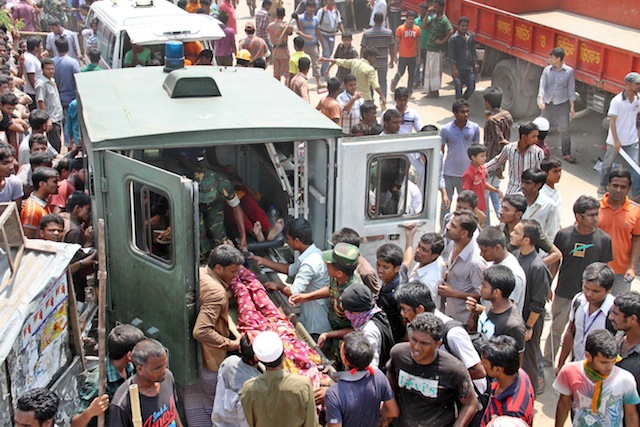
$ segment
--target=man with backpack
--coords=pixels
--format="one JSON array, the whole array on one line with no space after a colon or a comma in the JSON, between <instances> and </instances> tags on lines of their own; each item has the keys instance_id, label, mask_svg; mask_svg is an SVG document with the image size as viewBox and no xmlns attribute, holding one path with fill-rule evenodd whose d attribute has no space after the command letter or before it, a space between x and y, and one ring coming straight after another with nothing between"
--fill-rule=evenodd
<instances>
[{"instance_id":1,"label":"man with backpack","mask_svg":"<svg viewBox=\"0 0 640 427\"><path fill-rule=\"evenodd\" d=\"M614 304L615 298L611 293L614 280L613 270L606 264L601 262L594 262L585 269L582 275L582 292L576 295L571 302L570 320L562 342L562 348L559 358L556 373L561 370L570 352L573 354L572 361L580 361L585 359L585 345L588 334L593 331L600 329L607 329L613 333L617 332L609 319L609 313Z\"/></svg>"},{"instance_id":2,"label":"man with backpack","mask_svg":"<svg viewBox=\"0 0 640 427\"><path fill-rule=\"evenodd\" d=\"M324 40L322 55L323 58L331 58L335 44L335 40L338 30L342 33L344 33L344 28L340 11L337 9L335 0L327 0L326 5L318 10L316 16L318 20L318 26ZM322 63L321 70L321 75L328 79L328 73L329 63Z\"/></svg>"}]
</instances>

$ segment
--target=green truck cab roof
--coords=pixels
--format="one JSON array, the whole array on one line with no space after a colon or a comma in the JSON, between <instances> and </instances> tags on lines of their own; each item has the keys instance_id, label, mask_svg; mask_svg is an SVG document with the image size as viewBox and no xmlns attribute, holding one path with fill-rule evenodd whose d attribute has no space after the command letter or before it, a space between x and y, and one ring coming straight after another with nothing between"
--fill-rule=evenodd
<instances>
[{"instance_id":1,"label":"green truck cab roof","mask_svg":"<svg viewBox=\"0 0 640 427\"><path fill-rule=\"evenodd\" d=\"M342 136L341 128L295 94L264 70L249 68L231 68L215 66L193 66L174 71L170 74L159 67L150 67L88 72L76 74L76 78L81 127L86 141L92 150L162 148L213 145L322 139ZM170 87L186 89L199 95L211 90L219 92L219 96L170 97Z\"/></svg>"}]
</instances>

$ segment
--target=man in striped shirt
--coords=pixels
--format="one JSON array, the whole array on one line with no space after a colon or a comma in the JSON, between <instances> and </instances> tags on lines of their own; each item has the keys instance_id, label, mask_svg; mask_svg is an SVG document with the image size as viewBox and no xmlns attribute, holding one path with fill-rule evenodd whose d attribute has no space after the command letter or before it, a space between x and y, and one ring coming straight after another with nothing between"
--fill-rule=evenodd
<instances>
[{"instance_id":1,"label":"man in striped shirt","mask_svg":"<svg viewBox=\"0 0 640 427\"><path fill-rule=\"evenodd\" d=\"M520 359L515 339L507 335L502 335L491 338L488 344L482 348L482 358L481 362L489 377L496 379L492 384L491 396L482 420L481 426L484 427L495 417L504 415L519 418L525 421L528 425L532 425L534 416L534 396L532 384L527 374L520 367Z\"/></svg>"},{"instance_id":2,"label":"man in striped shirt","mask_svg":"<svg viewBox=\"0 0 640 427\"><path fill-rule=\"evenodd\" d=\"M541 161L544 159L544 153L542 149L536 145L538 140L539 131L537 126L531 122L520 125L519 132L519 141L505 145L500 153L485 164L485 170L488 176L502 166L509 160L509 180L506 195L513 194L521 190L521 176L524 171L531 168L540 168Z\"/></svg>"},{"instance_id":3,"label":"man in striped shirt","mask_svg":"<svg viewBox=\"0 0 640 427\"><path fill-rule=\"evenodd\" d=\"M489 111L487 119L484 128L484 135L483 140L484 144L487 148L487 159L492 159L499 154L504 145L508 144L510 141L511 128L513 124L513 118L509 112L500 108L502 100L503 94L502 90L496 86L491 86L486 88L483 94L485 105L485 110ZM503 168L499 167L491 174L487 174L486 182L497 188L500 188L500 181L503 177ZM498 215L500 210L500 201L497 193L487 192L488 199L490 199L494 208L495 214ZM489 203L487 199L486 207L487 225L490 225Z\"/></svg>"}]
</instances>

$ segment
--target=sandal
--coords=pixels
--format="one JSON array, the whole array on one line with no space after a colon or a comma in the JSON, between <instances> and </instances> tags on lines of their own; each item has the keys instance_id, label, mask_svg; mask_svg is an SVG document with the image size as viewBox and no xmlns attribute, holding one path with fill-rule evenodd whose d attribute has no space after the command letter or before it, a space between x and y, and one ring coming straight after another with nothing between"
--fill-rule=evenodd
<instances>
[{"instance_id":1,"label":"sandal","mask_svg":"<svg viewBox=\"0 0 640 427\"><path fill-rule=\"evenodd\" d=\"M574 164L576 163L576 158L570 155L565 155L567 156L563 156L563 159L569 163Z\"/></svg>"}]
</instances>

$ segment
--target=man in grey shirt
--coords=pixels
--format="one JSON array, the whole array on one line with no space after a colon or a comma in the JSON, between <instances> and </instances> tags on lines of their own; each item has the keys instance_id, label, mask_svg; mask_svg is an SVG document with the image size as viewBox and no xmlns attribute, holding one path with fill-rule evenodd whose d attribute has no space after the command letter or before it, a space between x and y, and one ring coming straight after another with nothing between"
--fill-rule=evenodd
<instances>
[{"instance_id":1,"label":"man in grey shirt","mask_svg":"<svg viewBox=\"0 0 640 427\"><path fill-rule=\"evenodd\" d=\"M483 280L483 272L487 267L486 261L482 258L478 245L473 237L474 233L478 226L477 219L472 212L464 210L454 212L446 230L446 237L453 241L455 246L450 255L448 261L449 269L445 276L445 280L439 285L439 295L447 298L445 314L464 324L468 322L470 314L466 307L467 296L480 300L480 286Z\"/></svg>"},{"instance_id":2,"label":"man in grey shirt","mask_svg":"<svg viewBox=\"0 0 640 427\"><path fill-rule=\"evenodd\" d=\"M573 68L564 63L565 52L562 48L556 47L550 51L548 62L549 64L543 71L541 76L538 97L538 105L542 112L542 116L547 119L552 125L556 125L560 134L562 149L563 159L570 163L575 163L575 159L571 154L571 139L569 129L569 120L575 118L575 108L574 103L576 98L575 91L575 80Z\"/></svg>"}]
</instances>

